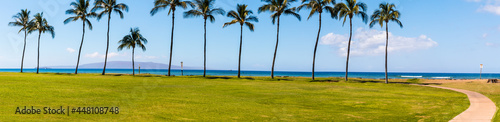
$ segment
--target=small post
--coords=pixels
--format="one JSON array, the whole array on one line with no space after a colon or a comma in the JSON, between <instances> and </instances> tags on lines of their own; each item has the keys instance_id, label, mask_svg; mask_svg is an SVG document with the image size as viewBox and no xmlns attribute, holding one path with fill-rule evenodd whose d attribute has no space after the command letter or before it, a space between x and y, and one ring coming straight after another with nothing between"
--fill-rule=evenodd
<instances>
[{"instance_id":1,"label":"small post","mask_svg":"<svg viewBox=\"0 0 500 122\"><path fill-rule=\"evenodd\" d=\"M482 72L483 64L480 64L480 79L482 79Z\"/></svg>"},{"instance_id":2,"label":"small post","mask_svg":"<svg viewBox=\"0 0 500 122\"><path fill-rule=\"evenodd\" d=\"M181 76L183 76L183 62L181 60Z\"/></svg>"},{"instance_id":3,"label":"small post","mask_svg":"<svg viewBox=\"0 0 500 122\"><path fill-rule=\"evenodd\" d=\"M138 69L139 70L138 74L140 74L140 63Z\"/></svg>"}]
</instances>

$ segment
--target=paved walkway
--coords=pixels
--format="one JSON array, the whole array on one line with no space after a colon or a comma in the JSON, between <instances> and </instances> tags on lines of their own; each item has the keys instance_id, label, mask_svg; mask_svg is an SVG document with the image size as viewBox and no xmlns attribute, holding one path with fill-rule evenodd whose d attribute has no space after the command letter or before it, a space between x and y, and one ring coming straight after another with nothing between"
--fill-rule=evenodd
<instances>
[{"instance_id":1,"label":"paved walkway","mask_svg":"<svg viewBox=\"0 0 500 122\"><path fill-rule=\"evenodd\" d=\"M467 95L470 101L470 107L466 110L451 120L449 121L452 122L491 122L491 121L494 116L496 111L496 107L495 105L490 99L483 95L479 93L466 90L451 88L436 86L432 86L426 85L426 86L438 88L451 90L463 93Z\"/></svg>"}]
</instances>

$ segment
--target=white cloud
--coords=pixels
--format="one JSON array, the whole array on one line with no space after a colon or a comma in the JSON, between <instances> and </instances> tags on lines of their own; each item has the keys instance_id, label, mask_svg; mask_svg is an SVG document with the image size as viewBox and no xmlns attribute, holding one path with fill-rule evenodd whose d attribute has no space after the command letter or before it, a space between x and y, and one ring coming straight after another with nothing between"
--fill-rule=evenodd
<instances>
[{"instance_id":1,"label":"white cloud","mask_svg":"<svg viewBox=\"0 0 500 122\"><path fill-rule=\"evenodd\" d=\"M85 54L85 57L92 58L104 58L105 56L105 54L101 54L97 52L93 52L95 53ZM121 53L111 52L109 53L108 54L108 58L112 57L121 56L126 56L126 53L120 54Z\"/></svg>"},{"instance_id":2,"label":"white cloud","mask_svg":"<svg viewBox=\"0 0 500 122\"><path fill-rule=\"evenodd\" d=\"M468 2L474 2L482 4L477 10L478 11L483 12L487 12L492 13L498 15L500 15L500 0L465 0Z\"/></svg>"},{"instance_id":3,"label":"white cloud","mask_svg":"<svg viewBox=\"0 0 500 122\"><path fill-rule=\"evenodd\" d=\"M492 5L483 5L485 6L481 6L478 10L479 11L483 11L493 13L497 15L500 15L500 6Z\"/></svg>"},{"instance_id":4,"label":"white cloud","mask_svg":"<svg viewBox=\"0 0 500 122\"><path fill-rule=\"evenodd\" d=\"M385 31L371 30L367 30L363 28L359 28L354 32L353 37L351 44L351 55L358 55L356 56L365 55L377 55L385 53L385 47L386 35ZM388 51L391 52L410 51L426 49L437 46L438 43L429 38L425 35L413 38L409 37L397 36L389 32L389 44ZM349 36L347 34L343 35L329 33L321 38L321 45L329 45L338 50L338 55L346 56Z\"/></svg>"},{"instance_id":5,"label":"white cloud","mask_svg":"<svg viewBox=\"0 0 500 122\"><path fill-rule=\"evenodd\" d=\"M67 48L66 51L69 51L67 52L71 53L75 52L75 50L71 48Z\"/></svg>"}]
</instances>

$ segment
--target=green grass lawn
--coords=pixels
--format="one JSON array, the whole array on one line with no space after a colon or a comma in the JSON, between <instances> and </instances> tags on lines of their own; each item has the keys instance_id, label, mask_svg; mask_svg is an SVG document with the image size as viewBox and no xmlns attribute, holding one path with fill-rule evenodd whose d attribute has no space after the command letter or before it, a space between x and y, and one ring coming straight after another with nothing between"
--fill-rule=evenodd
<instances>
[{"instance_id":1,"label":"green grass lawn","mask_svg":"<svg viewBox=\"0 0 500 122\"><path fill-rule=\"evenodd\" d=\"M482 94L486 96L492 100L499 109L500 107L500 84L490 84L492 83L487 84L485 80L481 80L483 81L462 82L446 83L444 83L441 85L440 86L463 89L477 92ZM500 122L500 113L498 112L497 112L494 117L493 121L498 122Z\"/></svg>"},{"instance_id":2,"label":"green grass lawn","mask_svg":"<svg viewBox=\"0 0 500 122\"><path fill-rule=\"evenodd\" d=\"M467 109L469 104L466 95L448 90L418 86L398 84L387 84L355 81L347 82L312 82L307 78L282 78L278 81L267 78L250 78L240 79L229 77L216 77L204 78L196 76L188 77L142 76L130 76L86 74L73 75L63 74L0 73L0 120L6 121L17 120L35 120L40 121L53 120L57 121L80 120L109 120L144 121L148 120L165 121L186 121L190 120L203 121L322 121L427 121L447 121ZM24 115L14 114L17 107L23 106L50 107L68 106L73 107L119 107L121 112L117 115L86 115L70 114L70 116L62 115ZM334 78L321 80L340 80Z\"/></svg>"}]
</instances>

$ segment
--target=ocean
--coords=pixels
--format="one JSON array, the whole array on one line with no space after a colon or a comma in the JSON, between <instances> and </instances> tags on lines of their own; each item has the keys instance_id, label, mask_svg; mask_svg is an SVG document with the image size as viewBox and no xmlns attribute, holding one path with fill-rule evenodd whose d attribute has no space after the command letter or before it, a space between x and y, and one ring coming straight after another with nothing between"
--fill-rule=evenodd
<instances>
[{"instance_id":1,"label":"ocean","mask_svg":"<svg viewBox=\"0 0 500 122\"><path fill-rule=\"evenodd\" d=\"M389 79L410 79L414 78L429 79L480 79L480 73L425 73L393 72L389 72L388 74ZM349 77L354 78L384 79L385 75L384 72L349 72ZM282 71L275 71L275 76L303 77L311 77L311 72L304 72ZM207 70L207 75L216 76L237 76L237 70ZM315 77L345 77L345 72L316 72ZM243 76L270 76L271 72L269 71L242 71L241 74ZM140 69L142 74L146 73L151 74L166 75L169 71L166 69ZM74 69L40 69L40 73L74 73ZM107 73L132 74L132 69L107 69L106 72ZM481 78L485 79L500 78L500 73L482 73ZM183 75L203 75L203 70L184 70ZM79 73L102 73L102 69L79 69ZM171 70L171 74L178 76L182 75L182 71L177 69L175 70ZM19 69L0 69L0 72L19 72ZM36 72L36 69L24 69L24 72ZM138 74L140 70L136 69L136 74Z\"/></svg>"}]
</instances>

